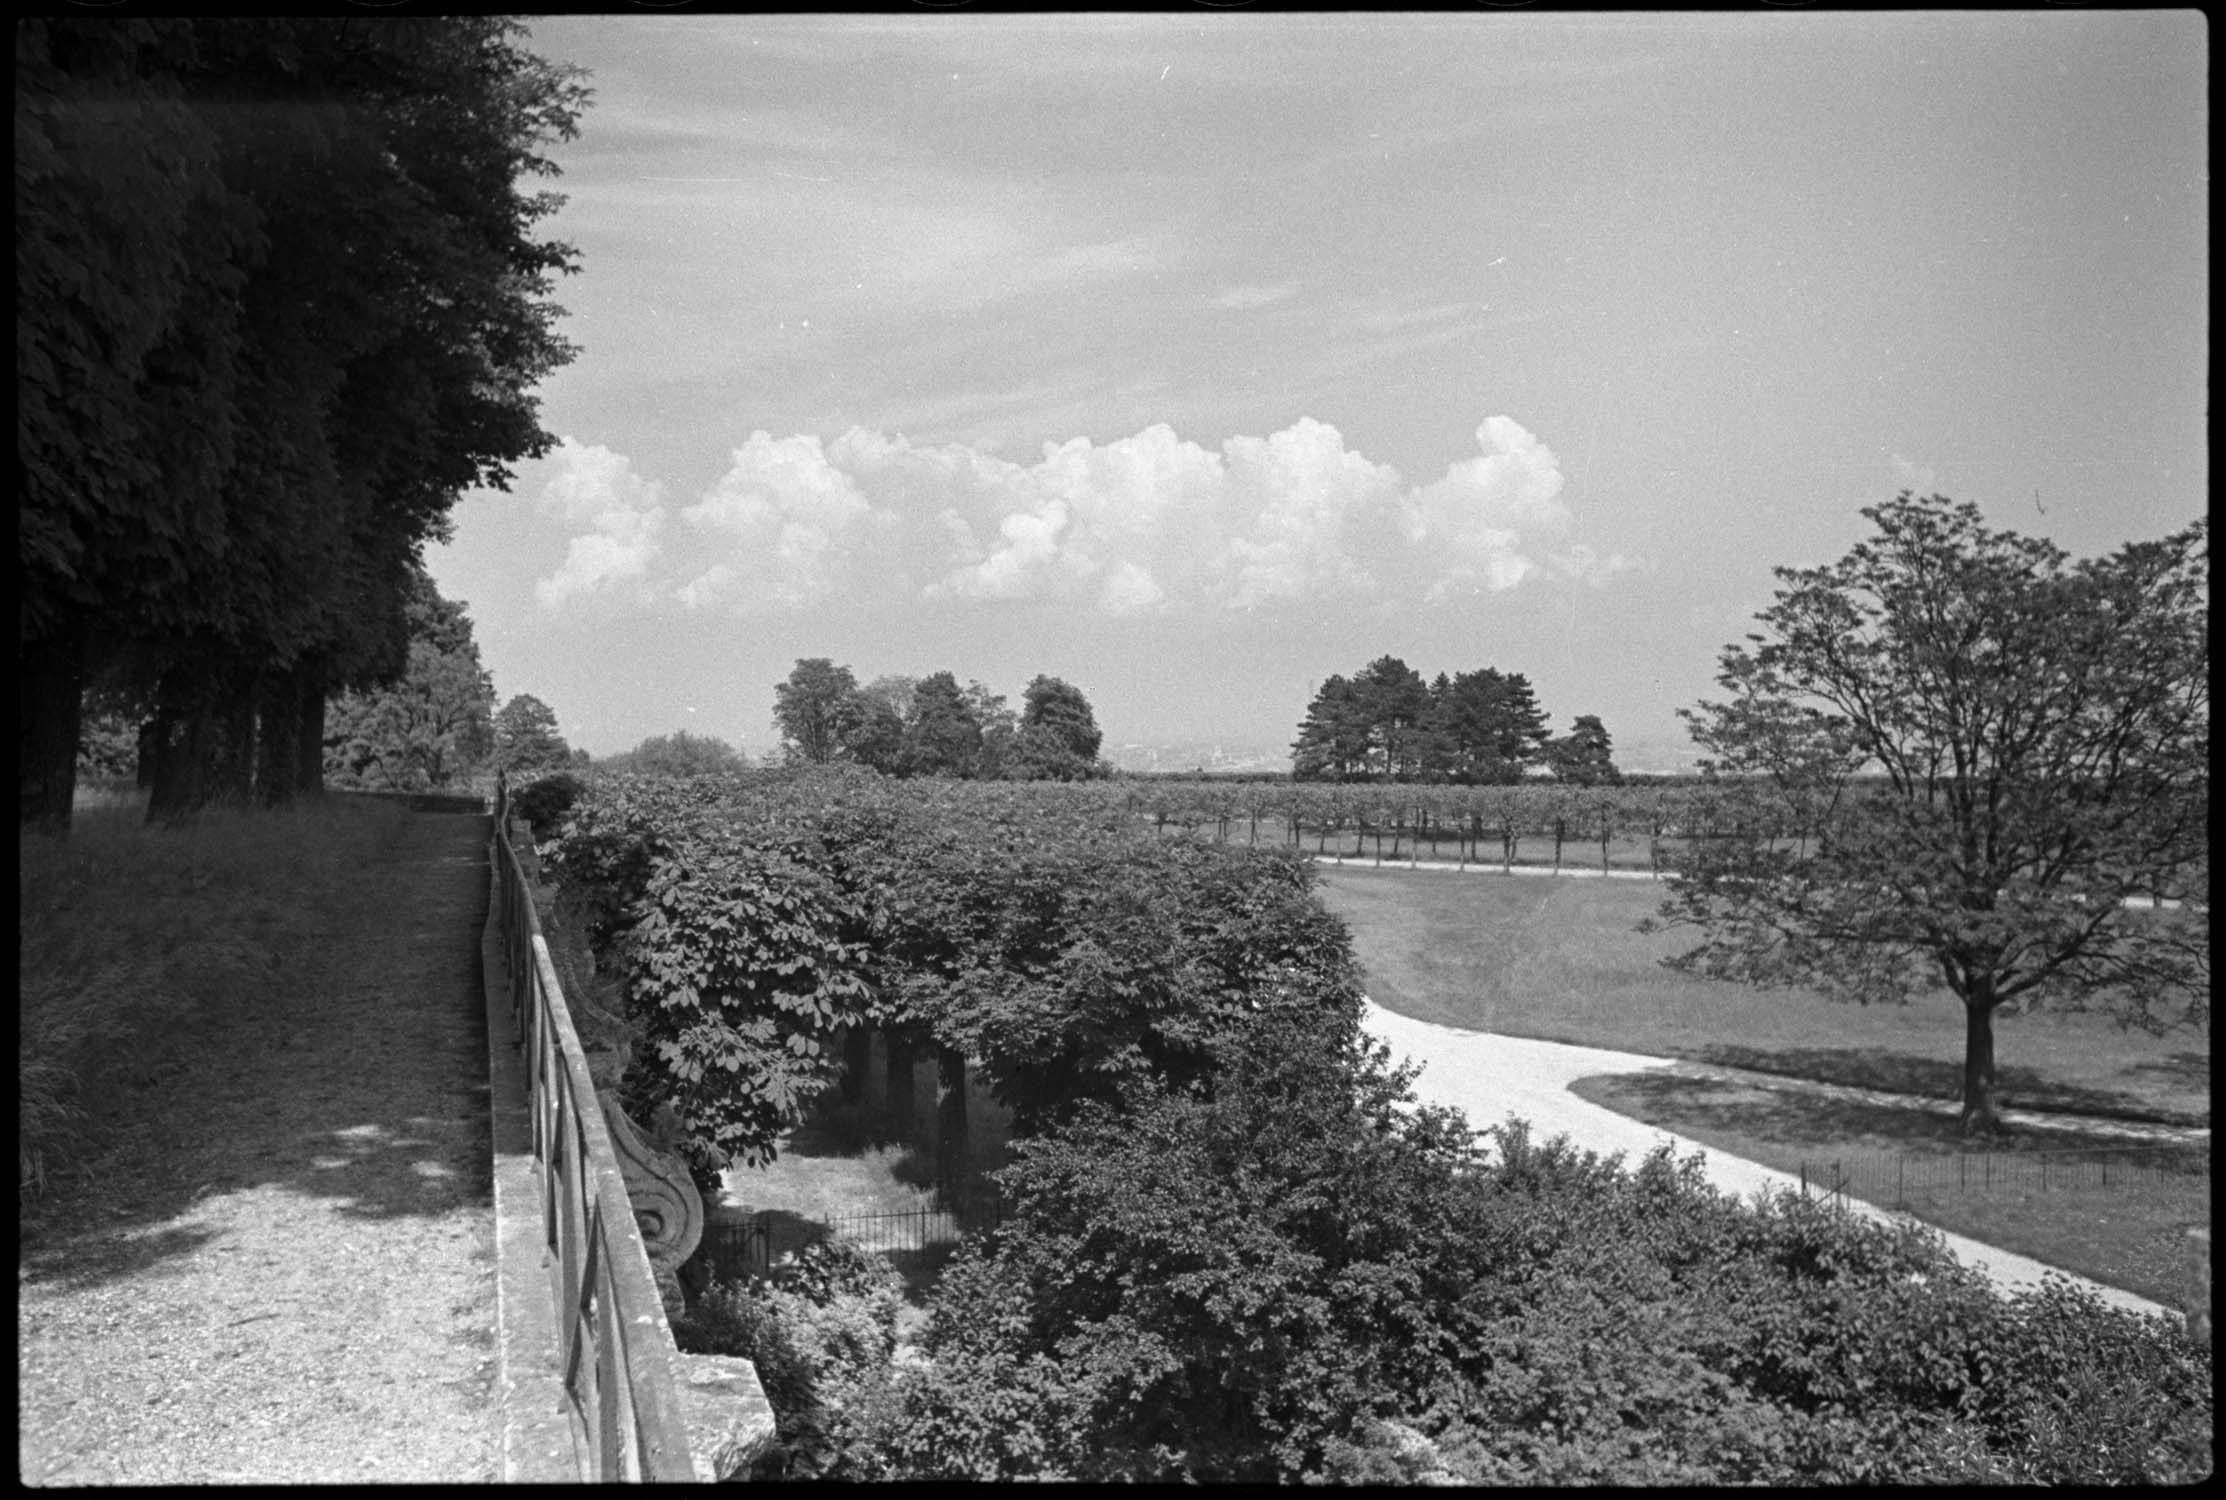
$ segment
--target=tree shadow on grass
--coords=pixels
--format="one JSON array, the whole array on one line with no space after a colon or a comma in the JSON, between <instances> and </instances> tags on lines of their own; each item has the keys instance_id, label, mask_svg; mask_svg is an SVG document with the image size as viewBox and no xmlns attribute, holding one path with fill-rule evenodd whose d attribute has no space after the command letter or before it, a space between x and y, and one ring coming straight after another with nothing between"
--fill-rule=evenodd
<instances>
[{"instance_id":1,"label":"tree shadow on grass","mask_svg":"<svg viewBox=\"0 0 2226 1500\"><path fill-rule=\"evenodd\" d=\"M1687 1054L1703 1062L1749 1071L1907 1095L1926 1100L1953 1101L1962 1098L1961 1060L1930 1058L1884 1048L1756 1047L1718 1042ZM2131 1094L2067 1083L2019 1066L2000 1066L1997 1075L2001 1099L2009 1108L2166 1123L2185 1123L2178 1113L2158 1108ZM2207 1078L2208 1058L2201 1058L2202 1072Z\"/></svg>"},{"instance_id":2,"label":"tree shadow on grass","mask_svg":"<svg viewBox=\"0 0 2226 1500\"><path fill-rule=\"evenodd\" d=\"M96 1286L192 1255L221 1232L190 1221L205 1199L267 1187L321 1200L371 1234L384 1221L491 1209L492 1133L479 941L487 891L482 830L461 819L414 819L345 909L317 912L331 924L293 952L283 982L226 992L172 1015L123 1065L88 1071L87 1108L99 1149L40 1203L19 1207L19 1274L24 1284ZM249 1235L284 1237L285 1214L257 1206L240 1220Z\"/></svg>"},{"instance_id":3,"label":"tree shadow on grass","mask_svg":"<svg viewBox=\"0 0 2226 1500\"><path fill-rule=\"evenodd\" d=\"M2014 1128L1986 1142L1965 1138L1956 1112L1920 1102L1882 1103L1665 1070L1580 1080L1573 1093L1661 1128L1727 1143L1722 1148L1741 1155L1740 1140L1796 1151L1954 1153L1973 1150L2124 1148L2123 1138L2072 1131Z\"/></svg>"},{"instance_id":4,"label":"tree shadow on grass","mask_svg":"<svg viewBox=\"0 0 2226 1500\"><path fill-rule=\"evenodd\" d=\"M2140 1062L2126 1066L2127 1073L2150 1078L2164 1085L2199 1091L2208 1091L2211 1079L2211 1056L2206 1052L2187 1051L2170 1054L2163 1059Z\"/></svg>"}]
</instances>

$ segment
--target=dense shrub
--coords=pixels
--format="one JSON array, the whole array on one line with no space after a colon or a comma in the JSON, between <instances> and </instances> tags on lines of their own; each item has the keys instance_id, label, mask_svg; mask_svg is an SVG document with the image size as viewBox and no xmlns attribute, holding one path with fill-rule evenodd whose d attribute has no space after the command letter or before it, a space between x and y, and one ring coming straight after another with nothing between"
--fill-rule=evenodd
<instances>
[{"instance_id":1,"label":"dense shrub","mask_svg":"<svg viewBox=\"0 0 2226 1500\"><path fill-rule=\"evenodd\" d=\"M1950 1258L1930 1231L1849 1217L1797 1198L1736 1202L1664 1148L1630 1167L1505 1123L1481 1146L1458 1114L1420 1107L1379 1046L1363 1038L1350 945L1289 856L1160 839L1090 788L1047 794L817 776L713 778L681 787L605 784L575 810L556 864L596 888L601 927L698 1138L768 1149L789 1107L832 1079L835 1029L859 1019L981 1060L1019 1123L1001 1227L968 1245L943 1275L920 1366L890 1368L895 1300L883 1268L834 1249L805 1257L723 1319L731 1345L764 1350L793 1475L857 1478L1715 1483L2183 1480L2210 1469L2211 1363L2176 1326L2114 1312L2061 1284L2009 1299Z\"/></svg>"},{"instance_id":2,"label":"dense shrub","mask_svg":"<svg viewBox=\"0 0 2226 1500\"><path fill-rule=\"evenodd\" d=\"M529 824L537 841L546 839L553 835L560 821L587 789L587 782L568 772L560 772L537 778L511 791L509 804L512 816Z\"/></svg>"},{"instance_id":3,"label":"dense shrub","mask_svg":"<svg viewBox=\"0 0 2226 1500\"><path fill-rule=\"evenodd\" d=\"M1709 1188L1698 1164L1657 1150L1634 1168L1502 1125L1487 1163L1441 1118L1387 1108L1401 1090L1375 1061L1347 1055L1357 1106L1311 1072L1298 1039L1266 1033L1258 1066L1228 1069L1209 1092L1148 1091L1123 1111L1093 1105L1051 1139L1024 1144L1002 1180L1011 1203L1004 1225L946 1272L929 1333L935 1369L904 1390L886 1461L918 1477L1339 1480L1589 1484L1977 1481L2158 1482L2202 1476L2210 1467L2210 1361L2175 1326L2114 1311L2063 1283L2009 1298L1952 1259L1929 1231L1845 1216L1796 1196L1743 1204Z\"/></svg>"},{"instance_id":4,"label":"dense shrub","mask_svg":"<svg viewBox=\"0 0 2226 1500\"><path fill-rule=\"evenodd\" d=\"M1084 1100L1112 1100L1139 1076L1184 1081L1209 1075L1264 1010L1297 1008L1334 1034L1353 1030L1362 1005L1344 928L1311 897L1309 866L1289 854L1160 839L1110 800L949 783L897 783L855 774L735 775L671 782L602 777L575 807L551 862L562 883L595 892L597 954L626 979L628 1008L651 1042L650 1064L686 1126L689 1159L703 1169L768 1159L781 1133L838 1074L837 1033L861 1022L921 1048L955 1051L979 1065L1021 1134L1046 1128Z\"/></svg>"},{"instance_id":5,"label":"dense shrub","mask_svg":"<svg viewBox=\"0 0 2226 1500\"><path fill-rule=\"evenodd\" d=\"M722 1354L751 1360L776 1417L779 1444L760 1462L755 1478L896 1477L870 1458L890 1447L881 1431L895 1409L891 1360L901 1283L886 1262L843 1241L823 1241L776 1266L768 1282L753 1285L713 1282L696 1300L687 1317L673 1326L676 1340L685 1352Z\"/></svg>"}]
</instances>

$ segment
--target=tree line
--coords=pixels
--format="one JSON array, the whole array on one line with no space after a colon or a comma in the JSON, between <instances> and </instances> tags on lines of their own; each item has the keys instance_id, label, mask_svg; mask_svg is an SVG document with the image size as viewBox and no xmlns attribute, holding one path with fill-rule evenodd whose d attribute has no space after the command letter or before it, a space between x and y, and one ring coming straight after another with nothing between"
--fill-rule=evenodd
<instances>
[{"instance_id":1,"label":"tree line","mask_svg":"<svg viewBox=\"0 0 2226 1500\"><path fill-rule=\"evenodd\" d=\"M976 680L961 689L951 671L939 671L920 678L884 675L861 687L851 669L826 658L798 659L789 677L775 687L775 716L787 756L805 764L849 763L894 776L937 776L973 780L1074 781L1106 777L1111 769L1098 759L1102 736L1086 695L1061 679L1039 674L1026 686L1020 711Z\"/></svg>"},{"instance_id":2,"label":"tree line","mask_svg":"<svg viewBox=\"0 0 2226 1500\"><path fill-rule=\"evenodd\" d=\"M1619 780L1608 732L1597 715L1577 716L1568 735L1554 737L1525 675L1488 668L1438 676L1428 683L1402 660L1386 654L1350 677L1332 675L1311 700L1293 746L1293 780L1431 782L1471 785L1512 783L1540 769L1578 785L1611 784Z\"/></svg>"},{"instance_id":3,"label":"tree line","mask_svg":"<svg viewBox=\"0 0 2226 1500\"><path fill-rule=\"evenodd\" d=\"M469 488L507 486L514 462L549 450L532 387L577 352L557 332L552 278L575 269L576 251L533 230L562 200L529 184L557 170L540 149L572 135L588 97L577 72L524 51L517 22L483 17L393 18L363 14L329 18L39 18L18 26L16 53L16 239L18 278L19 760L22 822L67 829L88 688L137 714L153 819L176 819L211 801L253 797L274 805L323 787L329 700L405 677L423 544L446 536L450 507Z\"/></svg>"}]
</instances>

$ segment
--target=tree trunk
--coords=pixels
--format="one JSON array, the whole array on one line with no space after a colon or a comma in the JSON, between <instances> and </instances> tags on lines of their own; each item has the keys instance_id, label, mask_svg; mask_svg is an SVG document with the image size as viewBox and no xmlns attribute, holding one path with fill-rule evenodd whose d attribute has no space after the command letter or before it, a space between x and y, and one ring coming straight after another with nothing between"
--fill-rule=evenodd
<instances>
[{"instance_id":1,"label":"tree trunk","mask_svg":"<svg viewBox=\"0 0 2226 1500\"><path fill-rule=\"evenodd\" d=\"M296 795L302 797L322 796L324 789L324 733L327 705L327 685L323 664L312 663L299 669L297 710L301 718L296 736L296 747L299 761L295 782Z\"/></svg>"},{"instance_id":2,"label":"tree trunk","mask_svg":"<svg viewBox=\"0 0 2226 1500\"><path fill-rule=\"evenodd\" d=\"M278 807L291 803L296 795L301 761L297 740L303 724L298 700L302 682L298 669L267 675L259 684L255 717L256 747L254 778L257 797L265 806Z\"/></svg>"},{"instance_id":3,"label":"tree trunk","mask_svg":"<svg viewBox=\"0 0 2226 1500\"><path fill-rule=\"evenodd\" d=\"M147 815L148 823L176 823L190 817L202 803L202 779L206 757L204 746L209 732L209 719L200 701L204 688L195 669L181 666L164 669L157 690L157 707L149 738L153 757Z\"/></svg>"},{"instance_id":4,"label":"tree trunk","mask_svg":"<svg viewBox=\"0 0 2226 1500\"><path fill-rule=\"evenodd\" d=\"M857 1105L864 1096L870 1063L871 1032L863 1023L854 1023L844 1028L842 1037L843 1071L840 1083L840 1098L845 1105Z\"/></svg>"},{"instance_id":5,"label":"tree trunk","mask_svg":"<svg viewBox=\"0 0 2226 1500\"><path fill-rule=\"evenodd\" d=\"M1966 1054L1964 1072L1962 1127L1966 1135L1992 1136L2000 1131L1992 1024L1992 1013L1995 1007L1991 983L1986 983L1966 999Z\"/></svg>"},{"instance_id":6,"label":"tree trunk","mask_svg":"<svg viewBox=\"0 0 2226 1500\"><path fill-rule=\"evenodd\" d=\"M886 1034L887 1104L893 1124L896 1143L901 1147L909 1147L914 1139L916 1118L915 1055L910 1039L898 1032L892 1031Z\"/></svg>"},{"instance_id":7,"label":"tree trunk","mask_svg":"<svg viewBox=\"0 0 2226 1500\"><path fill-rule=\"evenodd\" d=\"M56 635L19 650L19 748L20 826L64 836L69 831L74 795L83 685L85 644L82 628L73 623Z\"/></svg>"},{"instance_id":8,"label":"tree trunk","mask_svg":"<svg viewBox=\"0 0 2226 1500\"><path fill-rule=\"evenodd\" d=\"M158 720L150 719L138 725L136 753L136 785L141 791L151 787L160 753L160 728Z\"/></svg>"},{"instance_id":9,"label":"tree trunk","mask_svg":"<svg viewBox=\"0 0 2226 1500\"><path fill-rule=\"evenodd\" d=\"M256 674L236 665L230 665L218 672L212 712L215 728L212 744L213 759L205 788L209 803L246 804L253 796L256 753Z\"/></svg>"},{"instance_id":10,"label":"tree trunk","mask_svg":"<svg viewBox=\"0 0 2226 1500\"><path fill-rule=\"evenodd\" d=\"M938 1047L936 1159L938 1187L951 1195L964 1185L969 1159L965 1056L954 1048Z\"/></svg>"},{"instance_id":11,"label":"tree trunk","mask_svg":"<svg viewBox=\"0 0 2226 1500\"><path fill-rule=\"evenodd\" d=\"M205 659L166 669L160 681L154 738L157 764L151 783L147 817L150 823L178 823L219 801L245 800L250 793L254 764L254 695L252 674L234 665L212 664Z\"/></svg>"}]
</instances>

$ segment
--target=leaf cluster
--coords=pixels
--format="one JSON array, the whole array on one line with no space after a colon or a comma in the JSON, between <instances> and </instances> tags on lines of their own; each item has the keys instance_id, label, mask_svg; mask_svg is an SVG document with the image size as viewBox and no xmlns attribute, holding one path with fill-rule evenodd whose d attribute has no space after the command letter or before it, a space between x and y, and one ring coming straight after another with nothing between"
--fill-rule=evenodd
<instances>
[{"instance_id":1,"label":"leaf cluster","mask_svg":"<svg viewBox=\"0 0 2226 1500\"><path fill-rule=\"evenodd\" d=\"M1016 716L1003 698L975 680L962 689L951 672L939 671L922 678L884 676L860 688L851 669L828 658L798 659L788 678L775 686L775 715L788 757L809 765L850 764L893 776L1032 781L1077 781L1102 777L1108 770L1096 757L1102 738L1087 698L1071 684L1039 673L1027 686L1023 710Z\"/></svg>"},{"instance_id":2,"label":"leaf cluster","mask_svg":"<svg viewBox=\"0 0 2226 1500\"><path fill-rule=\"evenodd\" d=\"M901 1283L885 1261L842 1240L816 1242L774 1268L769 1281L752 1284L711 1284L673 1330L683 1351L751 1359L776 1418L777 1445L748 1477L766 1479L889 1478L888 1472L852 1472L854 1456L884 1448L881 1432L893 1407L894 1383L891 1370Z\"/></svg>"},{"instance_id":3,"label":"leaf cluster","mask_svg":"<svg viewBox=\"0 0 2226 1500\"><path fill-rule=\"evenodd\" d=\"M1555 740L1526 676L1489 667L1437 677L1428 683L1401 659L1385 655L1350 678L1335 674L1326 679L1308 706L1292 748L1294 781L1451 783L1465 785L1516 783L1532 768L1552 769L1559 778L1587 784L1616 781L1608 733L1597 716L1581 716L1567 738Z\"/></svg>"},{"instance_id":4,"label":"leaf cluster","mask_svg":"<svg viewBox=\"0 0 2226 1500\"><path fill-rule=\"evenodd\" d=\"M597 943L626 977L629 1008L651 1033L657 1065L704 1168L768 1159L782 1130L837 1076L836 1034L866 1024L972 1059L1023 1132L1044 1128L1087 1098L1114 1098L1140 1077L1182 1081L1212 1073L1264 1014L1295 1012L1333 1030L1356 1027L1361 1001L1344 928L1312 899L1307 865L1293 855L1160 839L1112 801L1069 795L1069 788L886 780L855 769L833 774L752 772L674 782L598 774L564 826L552 863L566 884L596 893Z\"/></svg>"},{"instance_id":5,"label":"leaf cluster","mask_svg":"<svg viewBox=\"0 0 2226 1500\"><path fill-rule=\"evenodd\" d=\"M1864 511L1874 533L1828 567L1776 570L1782 585L1747 644L1726 648L1719 677L1727 696L1685 713L1725 798L1791 807L1814 838L1793 854L1758 837L1701 850L1681 871L1662 916L1704 934L1684 963L1703 972L1764 983L1796 983L1861 1001L1894 1000L1936 983L1980 1013L2010 1002L2111 1003L2131 1018L2159 1024L2208 1012L2208 710L2207 523L2076 564L2048 540L1988 529L1975 506L1907 495ZM2156 897L2179 903L2177 912L2134 911Z\"/></svg>"},{"instance_id":6,"label":"leaf cluster","mask_svg":"<svg viewBox=\"0 0 2226 1500\"><path fill-rule=\"evenodd\" d=\"M2210 1362L2176 1327L2118 1312L2061 1282L2009 1299L1953 1260L1927 1230L1850 1218L1792 1196L1743 1204L1708 1187L1698 1162L1658 1150L1633 1168L1503 1125L1480 1154L1462 1122L1402 1104L1403 1082L1363 1050L1320 1048L1301 1033L1259 1032L1254 1056L1205 1089L1152 1091L1123 1110L1093 1104L1053 1137L1023 1143L1003 1178L1010 1205L1003 1225L946 1271L928 1335L933 1364L906 1392L892 1447L913 1477L1197 1480L1420 1479L1559 1484L2185 1480L2209 1471Z\"/></svg>"}]
</instances>

